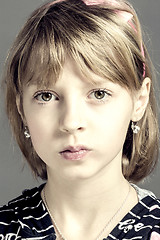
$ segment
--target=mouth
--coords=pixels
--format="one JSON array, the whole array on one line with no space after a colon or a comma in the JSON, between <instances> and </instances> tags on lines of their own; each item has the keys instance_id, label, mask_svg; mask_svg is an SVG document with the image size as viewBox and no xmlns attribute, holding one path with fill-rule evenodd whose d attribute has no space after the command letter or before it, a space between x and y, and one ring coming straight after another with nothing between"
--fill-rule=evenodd
<instances>
[{"instance_id":1,"label":"mouth","mask_svg":"<svg viewBox=\"0 0 160 240\"><path fill-rule=\"evenodd\" d=\"M82 160L91 150L91 149L86 148L88 147L80 146L70 146L64 149L64 150L60 152L60 154L63 158L67 160L74 161Z\"/></svg>"}]
</instances>

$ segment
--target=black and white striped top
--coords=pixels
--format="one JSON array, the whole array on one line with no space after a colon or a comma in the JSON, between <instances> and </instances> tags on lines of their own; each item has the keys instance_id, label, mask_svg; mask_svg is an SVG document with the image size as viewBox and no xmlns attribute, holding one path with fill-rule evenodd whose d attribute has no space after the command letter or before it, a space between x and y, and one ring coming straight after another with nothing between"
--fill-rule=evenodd
<instances>
[{"instance_id":1,"label":"black and white striped top","mask_svg":"<svg viewBox=\"0 0 160 240\"><path fill-rule=\"evenodd\" d=\"M21 196L9 202L7 206L0 207L0 240L19 240L30 239L38 240L36 239L51 240L56 239L55 231L53 226L49 215L43 202L40 194L42 189L44 185L41 185L40 187L29 190L25 190ZM141 239L146 240L160 240L160 201L153 195L137 187L136 188L139 198L139 202L119 223L109 235L105 240L137 240Z\"/></svg>"}]
</instances>

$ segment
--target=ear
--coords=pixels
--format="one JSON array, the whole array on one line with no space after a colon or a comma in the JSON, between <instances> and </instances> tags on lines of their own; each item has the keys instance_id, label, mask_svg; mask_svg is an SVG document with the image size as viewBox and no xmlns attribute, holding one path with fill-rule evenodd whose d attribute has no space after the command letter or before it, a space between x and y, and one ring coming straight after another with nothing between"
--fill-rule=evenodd
<instances>
[{"instance_id":1,"label":"ear","mask_svg":"<svg viewBox=\"0 0 160 240\"><path fill-rule=\"evenodd\" d=\"M134 108L132 116L132 119L131 120L135 122L139 121L143 116L145 112L147 105L149 101L150 90L151 82L150 78L145 78L142 85L140 90L136 93L134 100Z\"/></svg>"},{"instance_id":2,"label":"ear","mask_svg":"<svg viewBox=\"0 0 160 240\"><path fill-rule=\"evenodd\" d=\"M27 123L24 116L22 104L21 97L22 96L18 95L16 97L16 105L19 113L25 126L27 126Z\"/></svg>"}]
</instances>

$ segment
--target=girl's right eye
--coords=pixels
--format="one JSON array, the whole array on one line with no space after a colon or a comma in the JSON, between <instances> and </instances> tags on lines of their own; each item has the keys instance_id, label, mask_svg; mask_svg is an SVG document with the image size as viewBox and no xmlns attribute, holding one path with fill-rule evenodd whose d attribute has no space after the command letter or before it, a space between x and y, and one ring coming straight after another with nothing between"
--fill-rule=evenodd
<instances>
[{"instance_id":1,"label":"girl's right eye","mask_svg":"<svg viewBox=\"0 0 160 240\"><path fill-rule=\"evenodd\" d=\"M56 101L59 100L57 96L54 94L50 92L40 92L35 94L34 99L38 100L40 102L48 102L54 100Z\"/></svg>"}]
</instances>

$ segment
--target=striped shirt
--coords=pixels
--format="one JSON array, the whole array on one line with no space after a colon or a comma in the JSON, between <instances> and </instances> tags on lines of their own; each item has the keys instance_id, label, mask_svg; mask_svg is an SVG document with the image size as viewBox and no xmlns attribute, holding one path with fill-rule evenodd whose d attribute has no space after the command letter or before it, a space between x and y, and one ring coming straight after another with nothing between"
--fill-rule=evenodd
<instances>
[{"instance_id":1,"label":"striped shirt","mask_svg":"<svg viewBox=\"0 0 160 240\"><path fill-rule=\"evenodd\" d=\"M55 231L50 217L45 206L41 197L41 191L45 185L41 185L40 187L29 190L24 191L21 196L9 202L7 206L0 207L0 240L16 240L20 239L22 240L26 239L30 240L32 239L36 240L40 239L47 240L52 240L56 239ZM139 197L139 201L137 205L121 220L109 235L103 240L137 240L141 239L146 240L160 240L160 202L154 195L147 191L134 186L136 189Z\"/></svg>"}]
</instances>

